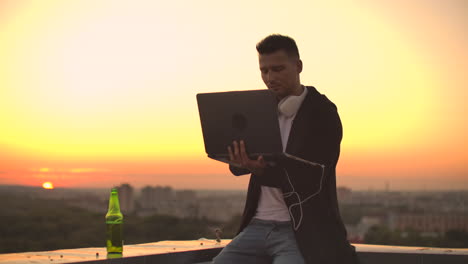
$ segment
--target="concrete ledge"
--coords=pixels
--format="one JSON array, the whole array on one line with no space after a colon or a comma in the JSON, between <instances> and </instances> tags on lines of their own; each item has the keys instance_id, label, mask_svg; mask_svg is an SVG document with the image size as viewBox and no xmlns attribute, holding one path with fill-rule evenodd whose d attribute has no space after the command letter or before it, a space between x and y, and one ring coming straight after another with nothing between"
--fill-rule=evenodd
<instances>
[{"instance_id":1,"label":"concrete ledge","mask_svg":"<svg viewBox=\"0 0 468 264\"><path fill-rule=\"evenodd\" d=\"M131 245L124 245L123 258L108 259L105 247L93 248L65 249L50 251L16 253L4 254L0 255L0 264L26 264L75 263L157 263L190 263L203 262L209 260L218 254L224 246L230 242L230 240L223 240L219 243L214 240L204 239L185 241L163 241L150 243Z\"/></svg>"},{"instance_id":2,"label":"concrete ledge","mask_svg":"<svg viewBox=\"0 0 468 264\"><path fill-rule=\"evenodd\" d=\"M156 264L160 263L181 264L209 263L213 257L217 255L230 240L223 240L219 243L213 240L205 239L185 241L163 241L151 243L124 246L124 253L122 258L107 259L105 248L92 248L70 249L40 252L13 253L0 255L0 264L16 264L75 263L100 264ZM401 264L464 264L468 263L468 249L426 248L420 247L383 246L379 245L355 244L361 264L392 264L396 263Z\"/></svg>"},{"instance_id":3,"label":"concrete ledge","mask_svg":"<svg viewBox=\"0 0 468 264\"><path fill-rule=\"evenodd\" d=\"M401 264L411 264L415 263L422 264L464 264L468 263L468 249L458 249L436 248L414 247L392 246L373 245L361 244L353 244L356 248L361 264L392 264L396 263Z\"/></svg>"}]
</instances>

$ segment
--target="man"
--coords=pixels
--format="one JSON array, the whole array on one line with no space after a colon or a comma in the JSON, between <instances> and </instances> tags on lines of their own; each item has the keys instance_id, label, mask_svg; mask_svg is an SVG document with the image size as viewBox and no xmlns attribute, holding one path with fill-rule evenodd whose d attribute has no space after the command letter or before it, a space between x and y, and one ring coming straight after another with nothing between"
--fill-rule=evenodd
<instances>
[{"instance_id":1,"label":"man","mask_svg":"<svg viewBox=\"0 0 468 264\"><path fill-rule=\"evenodd\" d=\"M284 263L331 264L358 263L354 248L346 240L346 232L339 213L336 191L336 178L335 169L339 157L342 128L340 119L335 105L312 86L306 87L300 84L300 74L303 67L295 41L290 37L279 35L270 35L257 44L261 76L268 89L276 95L278 102L278 116L283 146L287 153L323 165L317 166L290 160L279 163L275 166L269 166L261 156L254 160L250 159L246 151L247 141L234 142L228 149L232 163L239 165L229 167L232 173L237 176L251 174L245 208L239 234L222 251L214 260L214 264L235 263L269 263L280 264Z\"/></svg>"}]
</instances>

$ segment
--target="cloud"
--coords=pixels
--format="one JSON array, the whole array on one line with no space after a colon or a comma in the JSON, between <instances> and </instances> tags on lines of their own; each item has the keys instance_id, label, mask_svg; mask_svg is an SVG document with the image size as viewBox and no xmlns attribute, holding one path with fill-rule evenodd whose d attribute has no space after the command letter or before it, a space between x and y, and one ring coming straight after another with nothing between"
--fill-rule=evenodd
<instances>
[{"instance_id":1,"label":"cloud","mask_svg":"<svg viewBox=\"0 0 468 264\"><path fill-rule=\"evenodd\" d=\"M38 169L37 168L29 170L33 172L46 173L63 173L67 174L70 173L74 174L85 173L106 172L108 172L111 170L106 169L86 168L80 168L62 169L44 168L40 168Z\"/></svg>"}]
</instances>

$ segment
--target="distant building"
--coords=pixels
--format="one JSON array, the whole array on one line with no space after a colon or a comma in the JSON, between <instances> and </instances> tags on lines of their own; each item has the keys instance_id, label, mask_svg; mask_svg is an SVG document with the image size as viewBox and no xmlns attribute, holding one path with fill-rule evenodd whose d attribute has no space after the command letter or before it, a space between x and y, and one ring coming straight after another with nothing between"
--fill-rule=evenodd
<instances>
[{"instance_id":1,"label":"distant building","mask_svg":"<svg viewBox=\"0 0 468 264\"><path fill-rule=\"evenodd\" d=\"M140 200L141 208L145 210L151 209L155 209L161 206L161 204L174 200L174 192L171 187L168 186L164 187L158 186L154 187L150 186L145 186L141 191L141 195Z\"/></svg>"},{"instance_id":2,"label":"distant building","mask_svg":"<svg viewBox=\"0 0 468 264\"><path fill-rule=\"evenodd\" d=\"M354 226L346 226L348 234L348 240L355 243L362 243L366 234L372 226L377 226L381 225L385 223L385 216L376 215L374 216L363 216L360 220L358 224Z\"/></svg>"},{"instance_id":3,"label":"distant building","mask_svg":"<svg viewBox=\"0 0 468 264\"><path fill-rule=\"evenodd\" d=\"M197 197L196 196L196 192L192 190L179 190L181 191L177 191L175 195L177 201L178 199L179 203L181 201L186 201L184 202L190 201L195 202Z\"/></svg>"},{"instance_id":4,"label":"distant building","mask_svg":"<svg viewBox=\"0 0 468 264\"><path fill-rule=\"evenodd\" d=\"M452 214L426 214L422 215L418 214L401 214L397 215L392 215L389 219L389 225L391 229L398 230L404 230L411 229L416 231L425 232L431 232L444 233L449 230L462 230L468 232L468 215Z\"/></svg>"},{"instance_id":5,"label":"distant building","mask_svg":"<svg viewBox=\"0 0 468 264\"><path fill-rule=\"evenodd\" d=\"M352 196L352 192L350 188L344 187L337 187L337 197L340 202L346 202L350 200L351 200Z\"/></svg>"},{"instance_id":6,"label":"distant building","mask_svg":"<svg viewBox=\"0 0 468 264\"><path fill-rule=\"evenodd\" d=\"M227 221L231 220L234 216L242 214L245 203L245 195L232 195L230 196L218 197L214 196L206 197L199 199L199 207L198 216L214 220L221 221Z\"/></svg>"},{"instance_id":7,"label":"distant building","mask_svg":"<svg viewBox=\"0 0 468 264\"><path fill-rule=\"evenodd\" d=\"M134 191L133 187L129 184L123 184L117 187L119 196L119 201L122 213L130 213L134 211L135 207Z\"/></svg>"},{"instance_id":8,"label":"distant building","mask_svg":"<svg viewBox=\"0 0 468 264\"><path fill-rule=\"evenodd\" d=\"M170 187L153 186L147 186L141 189L141 195L139 199L140 206L137 213L141 216L146 216L154 214L169 215L184 218L206 218L221 221L230 221L233 216L241 214L245 203L245 195L222 195L220 196L214 195L198 197L197 192L192 190L174 190Z\"/></svg>"},{"instance_id":9,"label":"distant building","mask_svg":"<svg viewBox=\"0 0 468 264\"><path fill-rule=\"evenodd\" d=\"M138 213L138 214L142 216L156 214L177 216L180 217L185 217L184 206L183 204L177 202L176 194L172 188L168 186L158 186L154 187L150 186L145 186L141 191L140 202L141 208Z\"/></svg>"}]
</instances>

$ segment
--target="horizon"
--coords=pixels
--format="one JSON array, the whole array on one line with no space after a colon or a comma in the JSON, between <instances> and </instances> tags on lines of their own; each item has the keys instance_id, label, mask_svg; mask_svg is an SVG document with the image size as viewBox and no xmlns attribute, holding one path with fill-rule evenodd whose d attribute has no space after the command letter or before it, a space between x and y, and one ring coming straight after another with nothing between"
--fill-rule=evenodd
<instances>
[{"instance_id":1,"label":"horizon","mask_svg":"<svg viewBox=\"0 0 468 264\"><path fill-rule=\"evenodd\" d=\"M144 185L134 185L129 182L121 182L116 184L107 186L59 186L55 186L51 189L47 189L42 186L37 185L15 184L4 184L0 183L0 188L10 187L14 188L16 187L23 188L32 188L46 191L63 190L101 190L99 191L111 190L112 188L120 186L124 184L128 184L135 190L139 191L143 188L148 187L168 187L174 190L190 190L204 192L202 191L212 192L210 191L223 192L245 192L248 190L245 188L235 188L231 189L225 188L200 188L180 187L169 185L148 184ZM354 192L425 192L429 193L434 192L468 192L468 188L398 188L393 188L389 185L384 184L378 188L368 187L370 188L353 188L349 186L345 185L341 185L337 184L337 189L342 188L348 189Z\"/></svg>"}]
</instances>

